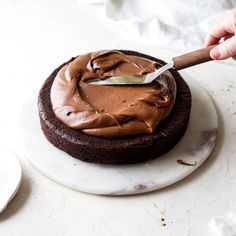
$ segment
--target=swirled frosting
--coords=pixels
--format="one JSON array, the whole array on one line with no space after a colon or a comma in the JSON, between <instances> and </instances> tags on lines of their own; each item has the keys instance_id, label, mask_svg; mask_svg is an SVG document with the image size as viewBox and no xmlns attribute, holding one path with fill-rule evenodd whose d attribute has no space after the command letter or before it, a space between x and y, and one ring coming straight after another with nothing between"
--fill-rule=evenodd
<instances>
[{"instance_id":1,"label":"swirled frosting","mask_svg":"<svg viewBox=\"0 0 236 236\"><path fill-rule=\"evenodd\" d=\"M158 63L141 57L136 56L126 55L118 51L99 51L79 56L65 66L59 71L52 84L50 96L53 110L57 118L66 125L74 129L78 129L90 135L105 137L118 137L143 133L152 133L159 123L169 115L175 103L176 91L176 86L175 81L171 76L163 75L156 81L148 85L134 86L99 86L88 83L89 80L102 79L115 75L131 74L138 75L144 74L153 71L160 66Z\"/></svg>"}]
</instances>

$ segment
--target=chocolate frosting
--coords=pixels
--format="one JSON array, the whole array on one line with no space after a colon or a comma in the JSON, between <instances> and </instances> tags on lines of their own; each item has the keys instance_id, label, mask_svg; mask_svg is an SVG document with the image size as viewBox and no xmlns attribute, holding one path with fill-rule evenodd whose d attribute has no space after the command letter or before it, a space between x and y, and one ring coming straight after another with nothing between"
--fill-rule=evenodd
<instances>
[{"instance_id":1,"label":"chocolate frosting","mask_svg":"<svg viewBox=\"0 0 236 236\"><path fill-rule=\"evenodd\" d=\"M51 87L51 101L54 112L57 118L66 125L74 129L79 129L88 134L96 136L107 137L118 137L142 133L152 133L158 124L169 115L174 105L176 96L176 84L174 79L166 74L160 77L154 82L148 85L130 86L101 86L89 84L88 81L96 79L103 79L115 75L133 74L138 75L144 74L155 70L160 67L159 63L136 56L126 55L118 51L99 51L79 56L70 63L64 66L58 73Z\"/></svg>"}]
</instances>

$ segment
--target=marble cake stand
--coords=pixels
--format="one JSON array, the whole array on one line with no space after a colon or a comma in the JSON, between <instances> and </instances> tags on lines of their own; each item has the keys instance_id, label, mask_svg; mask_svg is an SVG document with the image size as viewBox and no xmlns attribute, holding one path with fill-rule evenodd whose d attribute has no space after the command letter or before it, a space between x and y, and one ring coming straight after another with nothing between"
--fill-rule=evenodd
<instances>
[{"instance_id":1,"label":"marble cake stand","mask_svg":"<svg viewBox=\"0 0 236 236\"><path fill-rule=\"evenodd\" d=\"M30 105L24 110L23 124L24 134L24 145L27 158L34 166L44 174L53 180L68 187L81 191L94 194L113 195L124 195L141 193L159 189L172 184L186 177L200 166L209 156L215 144L218 125L217 113L210 97L206 91L196 82L191 78L186 77L186 80L192 92L192 107L189 125L184 136L174 148L166 154L156 159L139 164L116 166L118 165L100 165L83 162L75 159L51 145L41 133L36 104Z\"/></svg>"}]
</instances>

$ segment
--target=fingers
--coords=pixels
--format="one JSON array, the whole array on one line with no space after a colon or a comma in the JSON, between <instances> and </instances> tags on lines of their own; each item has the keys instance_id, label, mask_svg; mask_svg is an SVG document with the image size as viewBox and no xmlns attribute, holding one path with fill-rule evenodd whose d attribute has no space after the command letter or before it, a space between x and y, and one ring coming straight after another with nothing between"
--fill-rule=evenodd
<instances>
[{"instance_id":1,"label":"fingers","mask_svg":"<svg viewBox=\"0 0 236 236\"><path fill-rule=\"evenodd\" d=\"M218 60L222 60L231 57L235 57L236 55L236 37L234 34L234 36L228 39L211 50L210 55L213 59Z\"/></svg>"},{"instance_id":2,"label":"fingers","mask_svg":"<svg viewBox=\"0 0 236 236\"><path fill-rule=\"evenodd\" d=\"M207 37L205 41L205 46L208 46L219 43L220 39L224 39L224 41L220 44L211 50L210 55L213 59L218 60L226 59L227 58L231 57L236 60L236 9L235 7L226 18L217 25L213 27L213 28Z\"/></svg>"},{"instance_id":3,"label":"fingers","mask_svg":"<svg viewBox=\"0 0 236 236\"><path fill-rule=\"evenodd\" d=\"M220 39L213 37L215 36L209 35L208 35L204 43L204 45L205 47L213 45L218 43Z\"/></svg>"},{"instance_id":4,"label":"fingers","mask_svg":"<svg viewBox=\"0 0 236 236\"><path fill-rule=\"evenodd\" d=\"M211 35L208 35L204 43L204 45L205 47L216 44L218 43L220 39L219 38L215 38L214 36L210 34Z\"/></svg>"},{"instance_id":5,"label":"fingers","mask_svg":"<svg viewBox=\"0 0 236 236\"><path fill-rule=\"evenodd\" d=\"M233 34L228 34L224 36L224 41L225 41L230 38L234 36Z\"/></svg>"},{"instance_id":6,"label":"fingers","mask_svg":"<svg viewBox=\"0 0 236 236\"><path fill-rule=\"evenodd\" d=\"M232 35L233 36L236 32L236 9L235 7L228 15L228 16L219 23L213 27L206 39L205 42L205 46L213 45L214 44L218 43L220 39L226 36Z\"/></svg>"},{"instance_id":7,"label":"fingers","mask_svg":"<svg viewBox=\"0 0 236 236\"><path fill-rule=\"evenodd\" d=\"M210 33L207 37L205 41L205 46L209 46L215 44L217 44L221 38L228 34L228 33L225 28L225 23L226 25L225 21L222 21L221 23L213 27L213 28L210 32Z\"/></svg>"}]
</instances>

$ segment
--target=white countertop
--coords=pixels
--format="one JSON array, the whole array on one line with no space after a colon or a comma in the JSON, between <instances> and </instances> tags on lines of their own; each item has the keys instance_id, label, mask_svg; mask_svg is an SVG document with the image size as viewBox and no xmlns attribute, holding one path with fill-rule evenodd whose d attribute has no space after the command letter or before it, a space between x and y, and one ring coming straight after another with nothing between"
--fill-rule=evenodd
<instances>
[{"instance_id":1,"label":"white countertop","mask_svg":"<svg viewBox=\"0 0 236 236\"><path fill-rule=\"evenodd\" d=\"M76 1L53 0L49 1L25 1L10 0L0 2L0 63L1 67L0 90L0 105L1 109L0 124L1 133L0 147L8 147L17 154L21 162L23 170L23 181L18 193L8 207L0 216L0 234L4 236L39 235L82 235L147 236L159 235L163 236L212 235L207 223L213 218L232 209L236 209L236 144L236 66L212 62L186 70L181 74L193 75L198 78L201 85L206 88L214 100L218 113L220 126L216 146L210 158L194 173L182 181L169 187L151 193L133 196L113 197L96 196L78 192L55 183L33 168L25 159L20 142L22 134L20 130L20 119L24 106L33 95L37 94L42 83L54 68L71 57L89 51L118 48L135 50L167 60L176 53L145 45L140 42L131 40L117 33L94 8L86 9L79 6Z\"/></svg>"}]
</instances>

